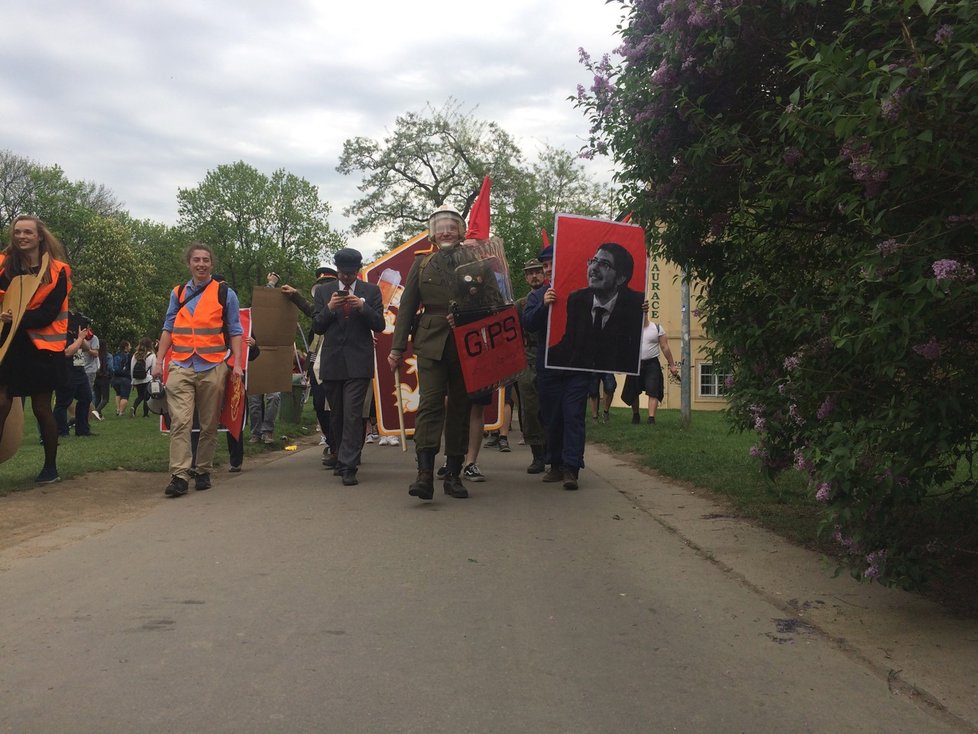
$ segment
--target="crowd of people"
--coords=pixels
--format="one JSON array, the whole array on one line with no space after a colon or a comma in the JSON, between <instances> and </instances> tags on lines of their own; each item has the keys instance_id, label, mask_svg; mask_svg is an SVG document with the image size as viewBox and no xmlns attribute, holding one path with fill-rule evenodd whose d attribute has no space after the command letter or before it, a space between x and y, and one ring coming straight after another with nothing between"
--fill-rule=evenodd
<instances>
[{"instance_id":1,"label":"crowd of people","mask_svg":"<svg viewBox=\"0 0 978 734\"><path fill-rule=\"evenodd\" d=\"M456 276L461 271L480 286L480 306L493 309L505 301L496 277L467 245L465 220L455 208L442 205L428 218L431 252L416 254L401 293L387 365L398 372L410 339L416 363L419 399L414 424L416 474L407 491L425 502L434 498L437 457L444 447L444 464L436 471L447 497L468 498L466 483L487 480L477 464L481 447L510 452L509 431L515 410L532 459L525 471L576 491L584 461L587 408L590 400L592 420L608 421L617 382L601 360L630 340L641 341L641 371L626 378L622 398L633 410L633 423L640 423L641 394L647 395L647 423L652 423L665 389L660 354L674 375L678 369L662 327L646 318L639 329L633 308L615 312L615 303L636 305L643 297L627 287L632 274L631 257L616 243L603 243L588 263L588 288L568 294L568 330L549 351L572 369L548 364L546 341L549 310L561 298L550 283L553 247L547 247L522 267L529 294L515 303L523 329L527 368L507 383L499 407L500 429L485 433L485 411L495 391L468 392L452 332L466 316L458 310ZM175 497L210 488L220 416L228 374L234 390L244 374L244 345L253 359L261 347L243 332L237 293L215 273L215 255L205 243L193 243L185 254L190 279L172 289L159 340L143 336L134 349L124 340L114 352L94 334L90 318L70 311L71 273L62 245L37 217L23 216L14 220L0 270L0 290L26 288L21 309L6 307L0 315L0 437L13 400L30 398L46 454L37 483L58 481L57 450L59 436L92 436L90 417L102 422L113 391L116 417L149 416L152 383L163 377L166 356L166 410L169 422L169 481L164 494ZM348 486L357 485L364 444L378 440L372 387L376 335L387 327L380 288L358 277L363 265L360 252L346 247L334 255L335 268L319 268L309 302L290 284L280 289L311 321L309 353L304 366L324 446L322 464ZM252 441L271 443L281 397L278 392L246 396ZM228 439L232 473L241 469L244 435ZM268 273L268 287L278 287L278 275ZM380 444L397 445L396 437L384 436ZM579 328L570 320L580 311Z\"/></svg>"}]
</instances>

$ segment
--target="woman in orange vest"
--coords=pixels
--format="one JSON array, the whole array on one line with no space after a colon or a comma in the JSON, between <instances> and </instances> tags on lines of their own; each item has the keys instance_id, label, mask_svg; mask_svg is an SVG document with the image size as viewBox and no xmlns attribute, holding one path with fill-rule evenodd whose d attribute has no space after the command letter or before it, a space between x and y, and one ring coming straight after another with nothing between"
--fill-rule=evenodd
<instances>
[{"instance_id":1,"label":"woman in orange vest","mask_svg":"<svg viewBox=\"0 0 978 734\"><path fill-rule=\"evenodd\" d=\"M40 429L45 451L44 467L36 479L37 484L59 481L56 462L58 441L58 431L52 410L52 392L67 379L65 354L68 328L68 298L71 288L71 273L62 244L37 217L22 215L13 220L9 244L3 252L0 264L0 291L6 291L14 277L27 274L41 275L41 284L27 304L19 328L12 336L8 334L13 317L13 304L6 304L0 315L3 339L12 339L9 349L0 367L0 438L13 399L29 396ZM49 255L48 269L40 273L43 254Z\"/></svg>"}]
</instances>

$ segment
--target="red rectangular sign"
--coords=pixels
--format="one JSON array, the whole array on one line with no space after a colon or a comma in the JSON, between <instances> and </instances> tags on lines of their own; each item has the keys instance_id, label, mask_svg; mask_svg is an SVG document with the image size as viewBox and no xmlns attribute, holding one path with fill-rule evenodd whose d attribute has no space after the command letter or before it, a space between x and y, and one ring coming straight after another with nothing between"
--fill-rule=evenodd
<instances>
[{"instance_id":1,"label":"red rectangular sign","mask_svg":"<svg viewBox=\"0 0 978 734\"><path fill-rule=\"evenodd\" d=\"M453 331L457 351L459 355L467 391L471 394L489 387L497 386L526 368L525 352L519 317L515 305L510 305L501 311L476 321L456 327Z\"/></svg>"}]
</instances>

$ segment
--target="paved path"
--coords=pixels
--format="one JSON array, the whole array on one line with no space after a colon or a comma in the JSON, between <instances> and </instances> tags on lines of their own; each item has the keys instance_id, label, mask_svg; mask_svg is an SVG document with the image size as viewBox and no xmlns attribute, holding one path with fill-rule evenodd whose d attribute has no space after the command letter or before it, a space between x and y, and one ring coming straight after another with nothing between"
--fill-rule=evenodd
<instances>
[{"instance_id":1,"label":"paved path","mask_svg":"<svg viewBox=\"0 0 978 734\"><path fill-rule=\"evenodd\" d=\"M213 490L159 503L150 513L36 557L6 562L0 580L0 732L957 732L975 730L978 717L978 630L973 622L950 622L933 607L907 595L830 578L811 555L737 521L686 489L660 481L590 447L581 490L572 494L525 474L528 451L486 453L481 464L490 481L470 486L472 499L419 503L405 493L413 462L398 448L368 446L359 486L347 489L320 466L318 449L307 450L235 476L218 475Z\"/></svg>"}]
</instances>

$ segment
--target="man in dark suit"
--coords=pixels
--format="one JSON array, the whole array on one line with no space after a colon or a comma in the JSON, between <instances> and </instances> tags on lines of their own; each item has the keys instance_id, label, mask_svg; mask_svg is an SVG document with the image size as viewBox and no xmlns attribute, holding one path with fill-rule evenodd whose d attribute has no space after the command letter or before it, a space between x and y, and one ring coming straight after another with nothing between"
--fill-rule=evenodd
<instances>
[{"instance_id":1,"label":"man in dark suit","mask_svg":"<svg viewBox=\"0 0 978 734\"><path fill-rule=\"evenodd\" d=\"M644 298L642 294L627 287L634 270L634 262L630 253L619 243L609 242L600 245L595 254L587 263L588 287L574 292L568 297L566 330L560 342L548 350L547 367L573 368L603 372L619 372L636 373L639 368Z\"/></svg>"},{"instance_id":2,"label":"man in dark suit","mask_svg":"<svg viewBox=\"0 0 978 734\"><path fill-rule=\"evenodd\" d=\"M333 473L341 476L344 486L358 485L357 474L364 437L362 414L366 395L374 372L373 332L382 332L385 327L381 294L378 287L357 278L362 264L362 255L356 250L344 247L334 257L338 278L319 287L315 293L313 332L324 335L320 356L321 366L320 371L331 411L331 426L338 459Z\"/></svg>"}]
</instances>

